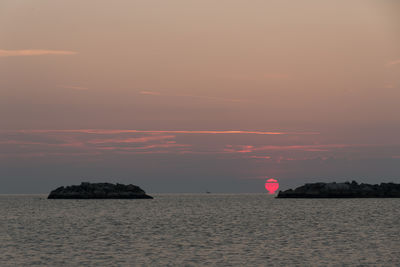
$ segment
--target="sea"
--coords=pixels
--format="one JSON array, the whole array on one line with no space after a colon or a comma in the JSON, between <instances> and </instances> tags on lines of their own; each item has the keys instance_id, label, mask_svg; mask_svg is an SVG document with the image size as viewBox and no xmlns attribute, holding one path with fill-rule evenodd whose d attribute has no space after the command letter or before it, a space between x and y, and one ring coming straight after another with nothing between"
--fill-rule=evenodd
<instances>
[{"instance_id":1,"label":"sea","mask_svg":"<svg viewBox=\"0 0 400 267\"><path fill-rule=\"evenodd\" d=\"M154 200L48 200L46 195L0 195L0 266L276 266L400 266L400 199L277 199L265 194L154 194Z\"/></svg>"}]
</instances>

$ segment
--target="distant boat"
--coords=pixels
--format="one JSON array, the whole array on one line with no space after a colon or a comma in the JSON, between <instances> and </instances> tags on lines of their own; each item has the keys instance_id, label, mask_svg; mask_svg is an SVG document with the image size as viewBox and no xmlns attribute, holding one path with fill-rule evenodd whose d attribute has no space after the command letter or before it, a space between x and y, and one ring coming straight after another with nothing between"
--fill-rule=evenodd
<instances>
[{"instance_id":1,"label":"distant boat","mask_svg":"<svg viewBox=\"0 0 400 267\"><path fill-rule=\"evenodd\" d=\"M210 194L212 192L206 191L206 194Z\"/></svg>"}]
</instances>

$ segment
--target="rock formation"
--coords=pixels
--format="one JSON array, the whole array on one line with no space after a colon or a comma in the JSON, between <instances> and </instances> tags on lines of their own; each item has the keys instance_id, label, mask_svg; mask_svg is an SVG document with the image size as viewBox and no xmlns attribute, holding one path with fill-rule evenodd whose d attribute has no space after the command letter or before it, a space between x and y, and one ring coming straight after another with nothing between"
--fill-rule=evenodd
<instances>
[{"instance_id":1,"label":"rock formation","mask_svg":"<svg viewBox=\"0 0 400 267\"><path fill-rule=\"evenodd\" d=\"M290 189L285 191L279 191L277 198L400 198L400 184L390 183L384 183L372 185L363 183L359 184L353 180L352 182L338 183L309 183L299 187L294 190Z\"/></svg>"},{"instance_id":2,"label":"rock formation","mask_svg":"<svg viewBox=\"0 0 400 267\"><path fill-rule=\"evenodd\" d=\"M65 187L63 186L56 189L50 192L48 199L150 199L154 198L145 193L140 187L130 184L129 185L105 183L93 183L83 182L79 185L74 185Z\"/></svg>"}]
</instances>

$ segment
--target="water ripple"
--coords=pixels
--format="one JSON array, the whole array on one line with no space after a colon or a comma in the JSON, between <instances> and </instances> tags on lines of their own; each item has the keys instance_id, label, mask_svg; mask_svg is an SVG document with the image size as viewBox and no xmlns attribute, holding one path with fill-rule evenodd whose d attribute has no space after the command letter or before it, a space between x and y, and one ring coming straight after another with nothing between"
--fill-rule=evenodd
<instances>
[{"instance_id":1,"label":"water ripple","mask_svg":"<svg viewBox=\"0 0 400 267\"><path fill-rule=\"evenodd\" d=\"M48 200L43 196L0 196L0 266L196 266L200 265L231 266L400 266L400 223L400 199L275 199L259 194L226 195L222 194L188 194L172 195L155 195L155 200Z\"/></svg>"}]
</instances>

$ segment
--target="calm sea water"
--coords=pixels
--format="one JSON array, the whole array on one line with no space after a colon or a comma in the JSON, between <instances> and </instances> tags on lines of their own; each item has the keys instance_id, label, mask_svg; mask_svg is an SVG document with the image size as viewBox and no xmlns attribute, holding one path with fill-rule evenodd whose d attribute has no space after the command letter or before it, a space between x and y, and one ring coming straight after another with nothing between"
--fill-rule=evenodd
<instances>
[{"instance_id":1,"label":"calm sea water","mask_svg":"<svg viewBox=\"0 0 400 267\"><path fill-rule=\"evenodd\" d=\"M0 196L0 266L196 266L201 265L224 266L367 266L400 266L400 199L275 199L263 194L237 194L233 195L219 194L159 194L152 200L47 200L45 195Z\"/></svg>"}]
</instances>

